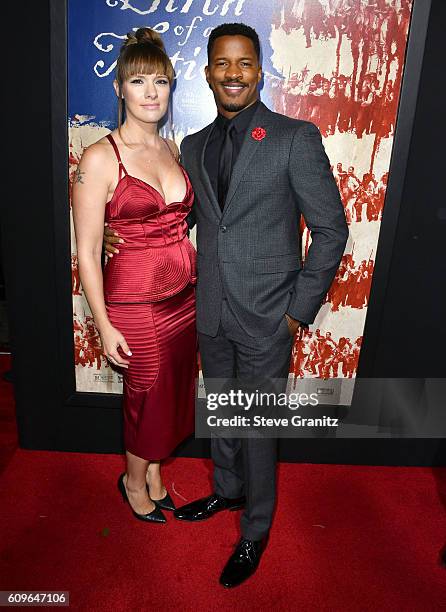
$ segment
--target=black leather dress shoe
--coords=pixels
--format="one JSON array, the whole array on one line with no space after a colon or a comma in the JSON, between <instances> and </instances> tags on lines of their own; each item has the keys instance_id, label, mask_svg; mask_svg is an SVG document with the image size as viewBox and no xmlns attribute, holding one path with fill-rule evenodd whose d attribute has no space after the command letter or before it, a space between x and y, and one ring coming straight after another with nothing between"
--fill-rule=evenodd
<instances>
[{"instance_id":1,"label":"black leather dress shoe","mask_svg":"<svg viewBox=\"0 0 446 612\"><path fill-rule=\"evenodd\" d=\"M146 514L142 514L136 513L131 507L133 515L138 519L142 521L148 522L161 523L166 523L166 519L160 508L155 504L155 509L151 512ZM128 497L124 482L123 483L125 472L119 476L117 486L122 495L124 502L128 503L131 508L130 504Z\"/></svg>"},{"instance_id":2,"label":"black leather dress shoe","mask_svg":"<svg viewBox=\"0 0 446 612\"><path fill-rule=\"evenodd\" d=\"M229 588L234 587L239 585L251 576L256 570L259 564L260 558L265 546L263 540L258 541L254 541L241 538L234 552L229 559L220 577L220 584Z\"/></svg>"},{"instance_id":3,"label":"black leather dress shoe","mask_svg":"<svg viewBox=\"0 0 446 612\"><path fill-rule=\"evenodd\" d=\"M167 491L166 494L162 499L156 500L152 498L151 499L155 504L155 505L164 510L171 511L175 511L176 507L169 493ZM147 485L147 491L150 497L149 487Z\"/></svg>"},{"instance_id":4,"label":"black leather dress shoe","mask_svg":"<svg viewBox=\"0 0 446 612\"><path fill-rule=\"evenodd\" d=\"M218 512L225 510L236 510L242 508L246 502L245 497L233 498L226 498L216 494L209 495L210 496L196 500L175 510L174 515L176 519L195 522L194 521L206 520Z\"/></svg>"}]
</instances>

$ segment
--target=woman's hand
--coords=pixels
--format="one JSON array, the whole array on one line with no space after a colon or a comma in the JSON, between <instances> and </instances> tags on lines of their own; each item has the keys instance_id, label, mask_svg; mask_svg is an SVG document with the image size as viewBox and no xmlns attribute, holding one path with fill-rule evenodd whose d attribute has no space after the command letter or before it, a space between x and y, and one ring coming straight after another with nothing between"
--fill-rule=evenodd
<instances>
[{"instance_id":1,"label":"woman's hand","mask_svg":"<svg viewBox=\"0 0 446 612\"><path fill-rule=\"evenodd\" d=\"M123 243L124 241L123 239L119 238L119 234L113 230L106 222L104 229L103 246L105 253L109 258L113 257L113 254L118 254L119 250L113 246L116 244Z\"/></svg>"},{"instance_id":2,"label":"woman's hand","mask_svg":"<svg viewBox=\"0 0 446 612\"><path fill-rule=\"evenodd\" d=\"M119 355L118 348L120 348L126 355L131 356L132 354L123 335L117 329L110 325L103 330L100 331L101 340L104 353L106 357L112 364L120 367L127 368L130 362Z\"/></svg>"}]
</instances>

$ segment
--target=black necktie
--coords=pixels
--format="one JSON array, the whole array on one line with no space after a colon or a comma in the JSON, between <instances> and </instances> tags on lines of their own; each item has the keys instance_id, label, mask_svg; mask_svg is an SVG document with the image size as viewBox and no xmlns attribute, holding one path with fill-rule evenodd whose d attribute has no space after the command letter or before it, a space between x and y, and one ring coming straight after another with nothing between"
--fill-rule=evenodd
<instances>
[{"instance_id":1,"label":"black necktie","mask_svg":"<svg viewBox=\"0 0 446 612\"><path fill-rule=\"evenodd\" d=\"M232 135L234 130L234 125L228 121L223 128L225 133L220 152L218 172L218 199L222 212L223 210L231 176L233 149Z\"/></svg>"}]
</instances>

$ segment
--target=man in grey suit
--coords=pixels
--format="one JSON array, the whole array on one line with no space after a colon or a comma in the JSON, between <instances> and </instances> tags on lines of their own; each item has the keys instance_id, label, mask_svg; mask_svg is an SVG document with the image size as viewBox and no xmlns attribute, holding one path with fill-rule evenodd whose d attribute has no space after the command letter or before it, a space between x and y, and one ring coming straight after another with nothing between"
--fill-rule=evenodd
<instances>
[{"instance_id":1,"label":"man in grey suit","mask_svg":"<svg viewBox=\"0 0 446 612\"><path fill-rule=\"evenodd\" d=\"M232 379L261 385L264 379L287 379L293 339L301 326L312 323L337 271L347 240L348 232L343 208L318 129L312 124L271 112L259 99L259 84L262 77L259 40L255 30L243 24L223 24L213 30L209 39L206 79L214 94L218 115L214 122L199 132L184 138L181 148L182 161L190 177L196 196L193 212L188 220L191 228L196 222L198 259L197 324L204 379ZM205 520L220 511L244 508L241 520L241 538L221 574L220 583L227 587L236 586L253 574L258 565L271 524L275 500L276 439L262 437L238 438L213 437L210 442L214 466L214 493L175 510L176 518L187 521ZM310 231L312 240L305 263L302 268L299 223L302 214Z\"/></svg>"},{"instance_id":2,"label":"man in grey suit","mask_svg":"<svg viewBox=\"0 0 446 612\"><path fill-rule=\"evenodd\" d=\"M260 102L258 85L262 77L259 40L254 30L242 24L223 24L213 30L209 39L206 79L214 94L219 116L212 124L183 140L181 148L182 161L190 176L197 197L190 225L197 224L198 277L197 292L197 325L204 378L215 379L223 378L261 382L265 377L286 380L289 370L293 337L301 325L312 323L337 271L349 235L343 208L318 129L312 124L271 112ZM238 585L256 570L271 523L275 498L276 440L264 438L214 438L210 441L214 465L214 494L175 510L178 519L193 521L205 519L222 510L239 508L246 503L241 519L242 537L221 575L220 582L227 587ZM302 269L299 224L301 212L311 233L312 242Z\"/></svg>"}]
</instances>

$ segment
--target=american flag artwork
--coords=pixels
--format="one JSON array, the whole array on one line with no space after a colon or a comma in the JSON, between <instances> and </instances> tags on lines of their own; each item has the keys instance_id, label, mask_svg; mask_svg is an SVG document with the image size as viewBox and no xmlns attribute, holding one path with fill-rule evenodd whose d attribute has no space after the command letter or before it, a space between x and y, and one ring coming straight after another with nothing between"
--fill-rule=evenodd
<instances>
[{"instance_id":1,"label":"american flag artwork","mask_svg":"<svg viewBox=\"0 0 446 612\"><path fill-rule=\"evenodd\" d=\"M344 207L350 235L339 269L314 323L294 343L290 370L290 382L302 379L355 379L373 275L376 252L385 200L412 7L412 0L155 0L95 0L97 7L91 12L92 0L69 0L69 113L70 181L84 148L109 132L116 124L116 102L112 87L113 73L119 46L128 31L143 26L153 27L161 33L177 74L173 102L173 119L168 128L179 144L185 135L199 130L215 118L215 110L212 95L204 79L207 38L212 28L224 22L243 22L255 27L261 39L264 77L260 97L270 109L295 118L311 121L319 127ZM101 352L100 342L79 281L74 233L72 229L72 269L76 378L78 390L116 393L121 391L121 376L108 365ZM303 261L312 237L301 219Z\"/></svg>"},{"instance_id":2,"label":"american flag artwork","mask_svg":"<svg viewBox=\"0 0 446 612\"><path fill-rule=\"evenodd\" d=\"M339 270L314 323L294 344L291 372L295 377L350 378L355 376L361 348L362 336L373 274L375 256L385 199L389 169L412 5L409 0L298 0L289 2L276 2L270 38L273 49L272 62L283 77L269 80L274 110L293 117L314 122L320 130L345 210L350 236ZM303 219L302 225L303 259L311 239Z\"/></svg>"}]
</instances>

